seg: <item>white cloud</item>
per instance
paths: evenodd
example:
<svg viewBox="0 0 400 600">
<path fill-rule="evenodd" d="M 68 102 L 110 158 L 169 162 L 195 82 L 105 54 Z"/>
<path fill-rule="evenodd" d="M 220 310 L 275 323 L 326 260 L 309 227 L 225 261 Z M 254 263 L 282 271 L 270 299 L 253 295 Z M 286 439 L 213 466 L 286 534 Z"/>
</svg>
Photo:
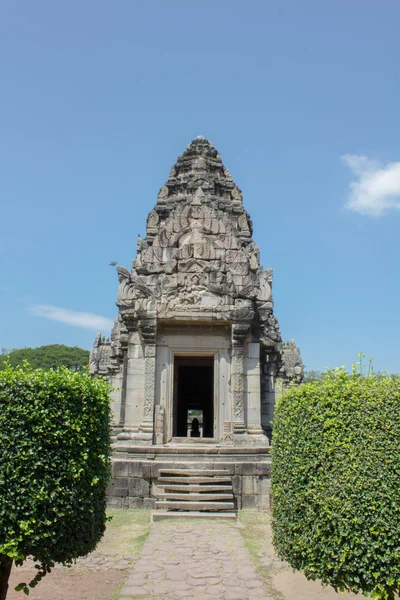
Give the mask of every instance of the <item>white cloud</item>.
<svg viewBox="0 0 400 600">
<path fill-rule="evenodd" d="M 379 216 L 393 209 L 400 210 L 400 162 L 395 162 L 384 165 L 365 156 L 353 155 L 345 155 L 340 157 L 353 172 L 357 179 L 349 184 L 350 190 L 349 197 L 346 207 L 361 214 L 373 216 Z"/>
<path fill-rule="evenodd" d="M 98 331 L 107 332 L 111 330 L 114 324 L 113 320 L 102 316 L 90 313 L 75 311 L 69 309 L 61 308 L 49 305 L 31 305 L 28 310 L 32 315 L 41 317 L 67 324 L 87 329 L 92 329 Z"/>
</svg>

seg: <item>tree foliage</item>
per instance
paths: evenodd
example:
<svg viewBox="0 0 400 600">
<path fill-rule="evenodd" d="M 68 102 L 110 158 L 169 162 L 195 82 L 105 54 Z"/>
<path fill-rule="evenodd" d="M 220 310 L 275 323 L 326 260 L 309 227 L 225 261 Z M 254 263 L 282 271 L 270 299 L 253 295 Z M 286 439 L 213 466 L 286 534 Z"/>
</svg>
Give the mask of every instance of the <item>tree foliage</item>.
<svg viewBox="0 0 400 600">
<path fill-rule="evenodd" d="M 308 383 L 317 381 L 321 379 L 323 374 L 319 371 L 315 370 L 306 370 L 304 374 L 304 380 L 303 378 L 304 383 Z"/>
<path fill-rule="evenodd" d="M 46 572 L 50 571 L 55 562 L 68 563 L 93 550 L 103 534 L 105 527 L 106 488 L 109 478 L 110 434 L 110 409 L 107 384 L 101 380 L 93 378 L 87 373 L 74 372 L 64 367 L 57 370 L 33 370 L 26 365 L 22 368 L 7 367 L 0 374 L 0 574 L 12 560 L 19 564 L 30 555 L 38 565 L 38 574 L 29 585 L 34 586 Z M 5 598 L 4 591 L 8 581 L 0 581 L 0 598 Z M 18 587 L 28 593 L 28 585 L 24 583 Z"/>
<path fill-rule="evenodd" d="M 291 389 L 278 401 L 274 419 L 272 489 L 274 507 L 273 524 L 275 547 L 280 557 L 311 579 L 320 579 L 337 590 L 360 591 L 377 599 L 393 599 L 400 589 L 400 510 L 399 493 L 400 471 L 400 382 L 398 378 L 370 373 L 362 377 L 355 367 L 350 375 L 342 367 L 326 373 L 322 380 Z"/>
<path fill-rule="evenodd" d="M 0 369 L 4 369 L 7 359 L 10 364 L 15 367 L 21 365 L 26 361 L 34 368 L 50 369 L 54 369 L 65 366 L 74 371 L 79 371 L 88 366 L 89 360 L 89 351 L 76 347 L 72 347 L 56 344 L 32 348 L 28 348 L 16 349 L 9 351 L 2 349 L 2 355 L 0 355 Z"/>
</svg>

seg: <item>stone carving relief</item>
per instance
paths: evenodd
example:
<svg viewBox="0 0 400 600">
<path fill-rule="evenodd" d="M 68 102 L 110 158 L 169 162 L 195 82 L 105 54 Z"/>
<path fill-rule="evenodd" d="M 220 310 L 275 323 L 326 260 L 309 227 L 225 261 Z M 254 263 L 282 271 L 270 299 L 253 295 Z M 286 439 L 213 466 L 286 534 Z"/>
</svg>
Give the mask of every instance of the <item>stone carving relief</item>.
<svg viewBox="0 0 400 600">
<path fill-rule="evenodd" d="M 119 282 L 117 305 L 120 309 L 133 308 L 137 310 L 144 309 L 147 303 L 146 300 L 152 296 L 152 290 L 146 284 L 146 277 L 139 277 L 134 269 L 130 273 L 125 267 L 117 266 L 117 270 Z"/>
<path fill-rule="evenodd" d="M 236 186 L 235 185 L 231 193 L 232 201 L 235 203 L 241 204 L 242 202 L 242 194 L 238 187 Z"/>
<path fill-rule="evenodd" d="M 155 346 L 154 349 L 154 356 L 149 356 L 146 351 L 145 364 L 145 387 L 144 410 L 144 418 L 147 419 L 152 418 L 153 414 L 154 395 L 155 383 Z M 147 346 L 146 349 L 147 352 Z"/>
<path fill-rule="evenodd" d="M 158 202 L 162 202 L 167 200 L 169 193 L 168 188 L 165 184 L 160 190 L 158 196 Z"/>
<path fill-rule="evenodd" d="M 155 210 L 152 210 L 149 214 L 147 221 L 147 233 L 151 235 L 151 234 L 155 234 L 157 231 L 157 226 L 159 222 L 159 216 Z"/>
<path fill-rule="evenodd" d="M 259 276 L 259 285 L 260 291 L 258 296 L 258 300 L 265 302 L 270 302 L 272 299 L 272 287 L 273 269 L 268 269 L 261 272 Z"/>
<path fill-rule="evenodd" d="M 245 214 L 244 213 L 238 217 L 238 228 L 243 232 L 249 233 L 249 227 L 247 218 Z"/>
</svg>

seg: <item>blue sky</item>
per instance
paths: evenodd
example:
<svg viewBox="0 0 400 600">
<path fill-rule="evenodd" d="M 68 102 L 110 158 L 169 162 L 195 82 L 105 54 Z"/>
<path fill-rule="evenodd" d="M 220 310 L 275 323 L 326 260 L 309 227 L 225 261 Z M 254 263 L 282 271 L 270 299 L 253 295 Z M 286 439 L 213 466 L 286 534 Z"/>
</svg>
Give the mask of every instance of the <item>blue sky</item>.
<svg viewBox="0 0 400 600">
<path fill-rule="evenodd" d="M 146 217 L 176 158 L 198 134 L 211 139 L 244 195 L 245 206 L 251 215 L 263 265 L 274 269 L 275 310 L 284 339 L 295 337 L 308 370 L 351 363 L 360 350 L 373 359 L 377 370 L 400 371 L 399 299 L 400 295 L 400 37 L 398 33 L 400 6 L 397 0 L 373 1 L 270 0 L 136 1 L 71 0 L 65 3 L 39 0 L 3 3 L 0 9 L 0 346 L 8 348 L 58 343 L 90 348 L 98 325 L 105 329 L 116 314 L 117 276 L 109 261 L 129 266 L 135 254 L 137 233 L 144 235 Z"/>
</svg>

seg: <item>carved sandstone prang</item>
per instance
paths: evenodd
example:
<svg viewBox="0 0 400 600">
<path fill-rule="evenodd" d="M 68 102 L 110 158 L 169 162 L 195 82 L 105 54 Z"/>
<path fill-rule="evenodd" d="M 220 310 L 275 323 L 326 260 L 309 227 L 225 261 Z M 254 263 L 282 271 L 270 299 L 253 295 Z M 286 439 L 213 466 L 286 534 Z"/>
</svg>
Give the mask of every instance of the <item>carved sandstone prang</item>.
<svg viewBox="0 0 400 600">
<path fill-rule="evenodd" d="M 166 324 L 176 323 L 176 334 L 184 335 L 185 328 L 197 323 L 204 327 L 205 335 L 212 324 L 229 324 L 231 336 L 228 361 L 230 376 L 226 378 L 226 401 L 231 414 L 218 417 L 225 425 L 216 425 L 220 438 L 230 443 L 240 435 L 242 445 L 248 432 L 261 432 L 261 419 L 267 432 L 272 415 L 267 412 L 267 404 L 272 402 L 276 382 L 302 381 L 303 368 L 300 355 L 294 341 L 283 345 L 278 322 L 273 312 L 272 269 L 264 270 L 260 263 L 260 251 L 252 236 L 252 223 L 244 207 L 242 195 L 211 142 L 201 136 L 191 142 L 171 170 L 166 184 L 161 187 L 155 207 L 149 212 L 144 240 L 138 236 L 131 272 L 122 266 L 117 267 L 119 284 L 117 302 L 119 314 L 111 341 L 96 337 L 90 363 L 91 372 L 112 377 L 118 382 L 115 405 L 121 406 L 120 412 L 128 439 L 150 443 L 163 438 L 161 422 L 170 423 L 172 416 L 157 409 L 164 400 L 160 390 L 166 380 L 158 381 L 157 368 L 164 374 L 164 366 L 158 361 L 158 331 Z M 259 411 L 258 421 L 246 427 L 250 412 Z M 254 359 L 251 350 L 255 345 L 261 349 Z M 258 397 L 254 406 L 246 406 Z M 200 351 L 193 346 L 194 355 Z"/>
</svg>

